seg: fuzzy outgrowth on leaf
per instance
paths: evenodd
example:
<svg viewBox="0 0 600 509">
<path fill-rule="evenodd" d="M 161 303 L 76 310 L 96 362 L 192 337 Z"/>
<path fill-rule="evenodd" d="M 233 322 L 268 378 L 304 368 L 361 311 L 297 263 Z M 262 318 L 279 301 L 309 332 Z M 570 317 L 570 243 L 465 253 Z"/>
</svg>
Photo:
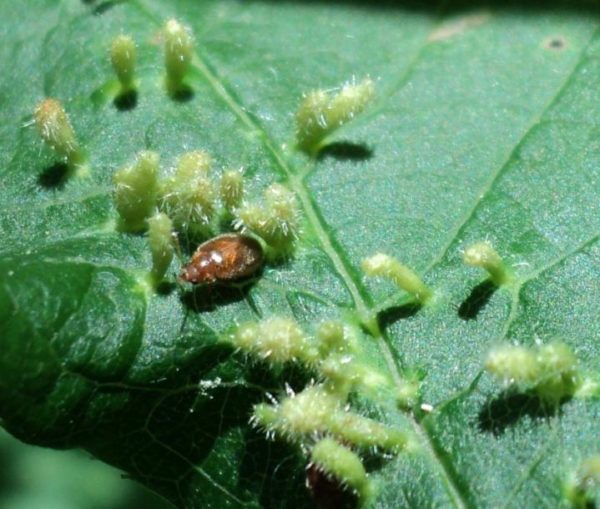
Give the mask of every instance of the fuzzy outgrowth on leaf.
<svg viewBox="0 0 600 509">
<path fill-rule="evenodd" d="M 111 47 L 111 61 L 113 68 L 121 86 L 121 94 L 126 93 L 134 89 L 135 64 L 136 60 L 136 46 L 134 41 L 130 36 L 124 35 L 118 35 L 113 41 Z"/>
<path fill-rule="evenodd" d="M 295 321 L 285 318 L 275 317 L 257 322 L 251 322 L 241 325 L 234 333 L 232 337 L 233 344 L 244 351 L 264 359 L 268 359 L 276 363 L 283 363 L 293 361 L 299 361 L 309 363 L 313 362 L 318 357 L 318 352 L 313 342 L 305 334 Z"/>
<path fill-rule="evenodd" d="M 502 259 L 489 242 L 484 241 L 473 244 L 464 250 L 463 257 L 464 262 L 468 265 L 481 268 L 485 270 L 489 273 L 491 281 L 497 286 L 504 284 L 510 279 L 509 273 Z"/>
<path fill-rule="evenodd" d="M 367 276 L 374 277 L 383 277 L 392 280 L 397 286 L 413 296 L 417 302 L 424 303 L 431 297 L 432 292 L 423 282 L 417 274 L 396 259 L 388 255 L 382 253 L 378 253 L 364 260 L 361 265 L 363 271 Z"/>
<path fill-rule="evenodd" d="M 509 345 L 499 347 L 489 352 L 485 365 L 486 369 L 505 385 L 519 391 L 530 391 L 537 395 L 544 403 L 555 406 L 565 399 L 573 396 L 580 385 L 581 379 L 576 358 L 568 346 L 562 343 L 553 343 L 532 348 Z"/>
<path fill-rule="evenodd" d="M 244 194 L 244 184 L 243 175 L 241 170 L 226 170 L 223 174 L 220 181 L 220 195 L 221 201 L 225 209 L 228 213 L 232 213 L 235 209 L 239 208 L 242 203 Z"/>
<path fill-rule="evenodd" d="M 345 84 L 337 94 L 333 94 L 320 90 L 311 92 L 306 95 L 296 114 L 296 134 L 298 146 L 301 150 L 312 154 L 318 152 L 325 138 L 334 131 L 351 120 L 357 115 L 362 112 L 371 100 L 374 94 L 374 83 L 368 78 L 357 84 L 353 83 Z"/>
<path fill-rule="evenodd" d="M 337 479 L 345 486 L 355 491 L 363 504 L 372 494 L 372 489 L 366 472 L 363 464 L 359 456 L 349 448 L 341 444 L 330 438 L 324 438 L 317 443 L 313 448 L 311 454 L 311 462 L 328 475 Z"/>
<path fill-rule="evenodd" d="M 49 98 L 42 101 L 35 110 L 34 114 L 35 124 L 42 139 L 49 147 L 53 149 L 60 158 L 67 162 L 68 165 L 72 167 L 82 162 L 82 157 L 76 137 L 68 117 L 61 103 L 55 99 Z"/>
<path fill-rule="evenodd" d="M 344 404 L 345 395 L 341 398 L 339 394 L 330 390 L 323 385 L 314 385 L 306 388 L 301 392 L 288 396 L 275 405 L 260 404 L 255 407 L 253 420 L 271 435 L 280 435 L 291 441 L 302 442 L 316 436 L 331 435 L 344 442 L 366 450 L 382 449 L 396 454 L 405 448 L 408 442 L 407 434 L 384 425 L 376 421 L 353 412 Z"/>
<path fill-rule="evenodd" d="M 123 168 L 115 173 L 113 177 L 115 188 L 113 197 L 115 206 L 121 219 L 121 226 L 125 231 L 134 232 L 144 231 L 147 227 L 146 219 L 150 217 L 155 211 L 157 202 L 159 157 L 157 153 L 149 151 L 143 151 L 138 156 L 138 161 L 132 166 Z"/>
<path fill-rule="evenodd" d="M 600 486 L 600 455 L 594 455 L 583 460 L 575 472 L 570 477 L 565 484 L 564 491 L 567 499 L 574 509 L 587 509 L 591 507 L 596 507 L 593 503 L 593 490 Z"/>
<path fill-rule="evenodd" d="M 148 239 L 152 257 L 152 265 L 151 278 L 154 286 L 159 285 L 170 265 L 174 255 L 174 241 L 172 223 L 168 216 L 163 213 L 159 213 L 148 219 Z"/>
<path fill-rule="evenodd" d="M 251 231 L 261 237 L 270 248 L 270 253 L 274 258 L 285 257 L 291 253 L 295 241 L 299 234 L 300 226 L 300 215 L 299 208 L 295 194 L 280 184 L 273 184 L 265 190 L 263 203 L 246 205 L 237 212 L 237 226 Z"/>
<path fill-rule="evenodd" d="M 193 51 L 193 38 L 189 29 L 174 19 L 170 19 L 166 24 L 164 30 L 166 81 L 168 93 L 175 96 L 185 88 L 183 81 L 190 67 Z"/>
<path fill-rule="evenodd" d="M 189 235 L 202 237 L 209 233 L 211 222 L 215 214 L 215 204 L 216 194 L 215 185 L 209 175 L 212 161 L 209 155 L 202 151 L 195 151 L 184 154 L 180 159 L 175 174 L 163 181 L 160 187 L 160 209 L 172 219 L 176 229 Z"/>
</svg>

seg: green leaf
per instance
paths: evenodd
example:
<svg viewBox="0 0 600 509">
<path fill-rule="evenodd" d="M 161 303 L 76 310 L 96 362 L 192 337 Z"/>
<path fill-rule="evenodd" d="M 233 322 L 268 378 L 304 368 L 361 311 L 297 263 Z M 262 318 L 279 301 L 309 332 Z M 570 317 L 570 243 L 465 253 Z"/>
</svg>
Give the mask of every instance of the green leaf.
<svg viewBox="0 0 600 509">
<path fill-rule="evenodd" d="M 384 508 L 411 507 L 557 507 L 565 503 L 561 487 L 584 458 L 598 451 L 600 402 L 573 398 L 553 410 L 506 391 L 482 370 L 486 352 L 503 341 L 530 345 L 561 340 L 575 351 L 582 371 L 593 375 L 599 371 L 600 181 L 600 40 L 595 2 L 504 3 L 444 2 L 440 5 L 405 2 L 130 1 L 34 0 L 2 3 L 0 166 L 0 339 L 0 417 L 7 430 L 26 442 L 58 448 L 84 448 L 183 507 L 314 507 L 304 483 L 308 457 L 298 446 L 248 425 L 253 405 L 283 394 L 287 382 L 296 392 L 306 384 L 305 373 L 255 362 L 222 341 L 224 334 L 243 321 L 279 316 L 295 318 L 309 334 L 324 319 L 340 318 L 353 327 L 365 364 L 397 384 L 413 372 L 422 375 L 422 410 L 400 411 L 386 386 L 352 395 L 351 404 L 363 414 L 416 436 L 413 450 L 390 456 L 375 452 L 366 464 L 375 493 L 367 505 Z M 164 173 L 184 151 L 206 149 L 221 168 L 245 167 L 247 196 L 258 200 L 268 183 L 282 182 L 295 192 L 302 206 L 303 228 L 293 259 L 267 266 L 254 284 L 215 290 L 168 285 L 156 294 L 142 284 L 152 264 L 146 237 L 117 231 L 112 195 L 112 173 L 133 161 L 140 149 L 159 152 Z M 376 82 L 376 103 L 334 134 L 318 158 L 309 158 L 294 148 L 294 115 L 304 93 L 368 76 Z M 88 174 L 71 175 L 42 144 L 31 121 L 36 105 L 47 96 L 61 100 L 87 157 Z M 171 16 L 192 27 L 196 51 L 187 81 L 193 93 L 181 98 L 166 93 L 160 29 Z M 364 279 L 359 263 L 377 251 L 393 255 L 420 274 L 436 296 L 419 309 L 389 282 Z M 113 105 L 116 80 L 109 61 L 111 41 L 123 32 L 137 41 L 137 104 Z M 462 248 L 488 238 L 515 273 L 515 283 L 499 289 L 484 283 L 485 274 L 461 263 Z M 171 266 L 171 281 L 179 270 L 179 261 Z"/>
</svg>

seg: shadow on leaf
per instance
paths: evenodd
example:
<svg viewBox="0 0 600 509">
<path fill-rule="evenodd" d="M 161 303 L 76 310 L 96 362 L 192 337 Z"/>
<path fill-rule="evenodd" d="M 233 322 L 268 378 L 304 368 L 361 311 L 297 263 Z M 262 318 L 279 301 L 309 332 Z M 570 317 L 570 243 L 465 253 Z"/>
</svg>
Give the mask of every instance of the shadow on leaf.
<svg viewBox="0 0 600 509">
<path fill-rule="evenodd" d="M 528 417 L 533 420 L 547 420 L 560 413 L 560 406 L 568 401 L 568 398 L 561 401 L 559 405 L 551 405 L 547 404 L 536 395 L 532 393 L 518 393 L 508 390 L 495 397 L 490 399 L 485 403 L 478 416 L 479 427 L 482 431 L 500 435 L 515 424 L 524 417 Z"/>
<path fill-rule="evenodd" d="M 487 280 L 474 287 L 469 295 L 461 304 L 458 310 L 458 316 L 464 320 L 472 320 L 476 319 L 478 315 L 487 304 L 497 289 L 497 287 L 491 280 Z"/>
<path fill-rule="evenodd" d="M 62 189 L 65 185 L 68 179 L 70 171 L 69 166 L 63 162 L 58 162 L 46 168 L 38 177 L 38 184 L 45 189 Z"/>
<path fill-rule="evenodd" d="M 251 492 L 259 493 L 260 506 L 266 508 L 280 508 L 285 499 L 285 507 L 295 507 L 304 508 L 313 507 L 305 483 L 304 473 L 305 461 L 297 449 L 281 440 L 269 441 L 262 430 L 249 428 L 245 434 L 245 448 L 240 468 L 240 487 Z"/>
<path fill-rule="evenodd" d="M 185 103 L 189 102 L 193 99 L 195 94 L 193 90 L 190 86 L 183 84 L 176 90 L 170 91 L 169 94 L 172 100 L 181 103 Z"/>
<path fill-rule="evenodd" d="M 183 304 L 189 309 L 197 313 L 213 311 L 219 307 L 239 302 L 245 299 L 253 283 L 252 279 L 246 285 L 219 285 L 213 286 L 199 285 L 183 293 L 181 299 Z"/>
<path fill-rule="evenodd" d="M 373 151 L 365 145 L 348 142 L 338 142 L 327 145 L 321 149 L 318 156 L 319 160 L 331 157 L 340 161 L 349 161 L 358 162 L 370 159 L 373 155 Z"/>
<path fill-rule="evenodd" d="M 131 90 L 120 94 L 116 96 L 113 102 L 114 106 L 120 111 L 129 111 L 133 109 L 137 106 L 138 94 L 136 90 Z"/>
<path fill-rule="evenodd" d="M 401 305 L 388 308 L 378 313 L 378 321 L 381 328 L 385 328 L 400 320 L 414 316 L 422 307 L 419 303 L 410 302 Z"/>
</svg>

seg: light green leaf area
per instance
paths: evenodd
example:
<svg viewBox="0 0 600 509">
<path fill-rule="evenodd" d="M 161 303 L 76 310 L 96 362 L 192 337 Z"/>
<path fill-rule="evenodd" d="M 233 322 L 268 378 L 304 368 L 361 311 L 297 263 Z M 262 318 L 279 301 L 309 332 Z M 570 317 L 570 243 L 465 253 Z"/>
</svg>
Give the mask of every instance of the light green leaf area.
<svg viewBox="0 0 600 509">
<path fill-rule="evenodd" d="M 365 464 L 376 493 L 367 505 L 380 508 L 553 508 L 565 504 L 561 487 L 583 458 L 599 452 L 600 402 L 576 397 L 552 412 L 510 395 L 482 369 L 486 352 L 504 340 L 527 345 L 562 340 L 575 351 L 582 371 L 592 376 L 600 370 L 600 94 L 600 43 L 598 13 L 594 2 L 442 2 L 267 1 L 31 0 L 1 3 L 0 144 L 0 418 L 8 431 L 27 442 L 59 448 L 84 448 L 185 508 L 236 507 L 298 508 L 315 506 L 305 485 L 306 452 L 248 424 L 253 405 L 283 395 L 287 383 L 297 391 L 303 387 L 296 369 L 275 370 L 236 351 L 220 338 L 239 322 L 274 316 L 292 317 L 310 334 L 323 319 L 341 318 L 354 328 L 364 363 L 393 381 L 415 372 L 422 374 L 422 411 L 398 410 L 387 387 L 351 398 L 361 412 L 415 436 L 415 448 L 397 455 L 372 454 Z M 144 149 L 158 151 L 165 175 L 183 151 L 207 149 L 218 168 L 244 167 L 249 198 L 258 198 L 269 183 L 282 182 L 295 192 L 302 206 L 303 228 L 292 259 L 267 266 L 254 283 L 229 288 L 188 290 L 176 284 L 155 295 L 139 286 L 152 264 L 146 237 L 116 231 L 111 176 Z M 333 144 L 313 160 L 294 149 L 294 114 L 304 93 L 317 88 L 330 89 L 368 76 L 376 83 L 376 99 L 366 112 L 331 136 Z M 31 121 L 34 108 L 46 96 L 62 101 L 89 159 L 89 175 L 61 179 L 56 157 L 41 141 Z M 190 26 L 196 34 L 190 100 L 177 102 L 165 93 L 160 28 L 171 16 Z M 419 310 L 390 282 L 363 277 L 360 260 L 377 252 L 389 253 L 418 272 L 436 295 Z M 130 34 L 138 44 L 138 103 L 132 110 L 118 111 L 109 93 L 115 82 L 108 55 L 112 39 L 120 33 Z M 514 285 L 485 293 L 485 272 L 463 265 L 460 251 L 469 243 L 489 239 L 515 273 Z M 167 276 L 174 282 L 181 263 L 175 260 Z M 377 316 L 380 327 L 360 327 Z"/>
</svg>

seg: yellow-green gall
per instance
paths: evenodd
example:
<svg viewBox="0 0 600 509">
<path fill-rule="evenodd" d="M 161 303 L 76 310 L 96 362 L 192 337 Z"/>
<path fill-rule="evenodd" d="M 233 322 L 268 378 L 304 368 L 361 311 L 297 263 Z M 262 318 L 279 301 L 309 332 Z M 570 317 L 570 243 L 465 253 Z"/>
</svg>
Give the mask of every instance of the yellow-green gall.
<svg viewBox="0 0 600 509">
<path fill-rule="evenodd" d="M 320 352 L 323 358 L 333 352 L 339 353 L 345 351 L 347 346 L 345 341 L 344 326 L 340 321 L 328 321 L 320 324 L 317 329 L 316 334 Z"/>
<path fill-rule="evenodd" d="M 297 361 L 311 363 L 318 358 L 318 350 L 314 344 L 305 334 L 296 322 L 286 318 L 275 317 L 257 322 L 252 322 L 241 325 L 234 333 L 231 339 L 234 345 L 244 351 L 277 363 L 283 363 L 291 361 Z"/>
<path fill-rule="evenodd" d="M 173 229 L 172 222 L 166 214 L 162 213 L 158 213 L 147 220 L 148 224 L 148 239 L 152 256 L 152 269 L 151 274 L 152 282 L 156 285 L 160 283 L 170 265 L 174 255 Z"/>
<path fill-rule="evenodd" d="M 575 395 L 581 383 L 581 379 L 576 358 L 568 346 L 562 343 L 552 343 L 531 348 L 509 345 L 496 348 L 489 353 L 485 365 L 486 369 L 506 385 L 522 391 L 530 391 L 535 394 L 545 403 L 551 405 L 557 405 L 564 399 Z"/>
<path fill-rule="evenodd" d="M 195 151 L 184 154 L 180 157 L 175 174 L 162 182 L 160 190 L 160 208 L 172 219 L 176 229 L 185 232 L 189 235 L 203 236 L 209 233 L 210 225 L 216 210 L 215 203 L 216 193 L 214 184 L 209 175 L 212 160 L 206 152 L 200 151 Z"/>
<path fill-rule="evenodd" d="M 530 385 L 534 383 L 539 379 L 540 373 L 540 366 L 534 352 L 524 347 L 515 345 L 502 345 L 490 351 L 485 362 L 485 369 L 506 385 L 518 384 L 525 385 Z"/>
<path fill-rule="evenodd" d="M 244 192 L 244 184 L 243 175 L 240 170 L 228 170 L 223 173 L 220 182 L 220 197 L 224 207 L 229 212 L 230 212 L 237 208 L 242 204 Z"/>
<path fill-rule="evenodd" d="M 307 437 L 326 433 L 346 443 L 363 448 L 379 448 L 396 454 L 405 447 L 408 442 L 407 433 L 396 430 L 368 418 L 349 411 L 344 405 L 347 394 L 340 394 L 323 385 L 310 386 L 299 393 L 286 397 L 276 405 L 260 405 L 255 408 L 253 421 L 271 433 L 281 435 L 292 441 L 302 441 Z"/>
<path fill-rule="evenodd" d="M 326 390 L 321 386 L 311 386 L 298 393 L 285 398 L 277 406 L 267 405 L 258 405 L 254 410 L 253 421 L 273 434 L 280 434 L 292 441 L 297 441 L 316 433 L 323 433 L 328 430 L 333 415 L 341 410 L 341 403 L 339 398 Z"/>
<path fill-rule="evenodd" d="M 329 426 L 329 432 L 343 441 L 362 448 L 371 448 L 375 447 L 383 449 L 393 453 L 397 453 L 405 447 L 408 441 L 407 433 L 386 426 L 378 422 L 351 412 L 337 412 L 331 415 Z"/>
<path fill-rule="evenodd" d="M 575 509 L 587 509 L 594 506 L 592 490 L 600 486 L 600 455 L 594 455 L 582 461 L 576 472 L 573 473 L 565 484 L 564 491 L 566 498 Z"/>
<path fill-rule="evenodd" d="M 273 184 L 264 191 L 264 204 L 248 204 L 237 212 L 237 225 L 253 232 L 262 238 L 271 249 L 272 253 L 275 257 L 287 255 L 292 250 L 293 244 L 299 233 L 300 225 L 300 215 L 298 203 L 295 194 L 280 184 Z"/>
<path fill-rule="evenodd" d="M 193 38 L 189 29 L 174 19 L 170 19 L 166 24 L 164 30 L 165 63 L 167 88 L 170 94 L 175 94 L 183 89 L 183 80 L 189 69 L 193 53 Z"/>
<path fill-rule="evenodd" d="M 363 464 L 358 455 L 350 449 L 330 438 L 324 438 L 317 443 L 313 448 L 311 454 L 311 460 L 317 467 L 328 475 L 338 480 L 344 485 L 356 492 L 362 502 L 363 502 L 372 495 L 372 491 L 368 477 Z"/>
<path fill-rule="evenodd" d="M 537 352 L 537 361 L 540 367 L 540 378 L 535 388 L 538 395 L 545 401 L 557 404 L 563 399 L 574 395 L 580 384 L 580 376 L 577 359 L 574 354 L 567 345 L 563 343 L 557 342 L 540 346 Z"/>
<path fill-rule="evenodd" d="M 396 399 L 398 407 L 403 410 L 411 410 L 418 404 L 420 397 L 420 382 L 415 379 L 403 379 L 397 384 L 396 395 Z"/>
<path fill-rule="evenodd" d="M 299 229 L 299 213 L 297 201 L 295 194 L 284 186 L 280 184 L 272 184 L 266 189 L 264 194 L 267 210 L 270 216 L 270 224 L 271 231 L 268 236 L 272 237 L 272 244 L 282 243 L 284 244 L 289 242 L 296 237 Z"/>
<path fill-rule="evenodd" d="M 488 272 L 491 280 L 495 285 L 499 286 L 506 283 L 510 278 L 509 274 L 502 259 L 489 242 L 485 241 L 473 244 L 464 250 L 463 255 L 464 262 L 468 265 L 482 268 Z"/>
<path fill-rule="evenodd" d="M 42 101 L 35 110 L 34 114 L 35 124 L 42 139 L 48 146 L 54 150 L 59 157 L 66 161 L 68 165 L 72 167 L 82 162 L 82 157 L 75 134 L 68 117 L 61 103 L 57 99 L 49 98 Z"/>
<path fill-rule="evenodd" d="M 424 303 L 431 297 L 432 292 L 423 282 L 417 274 L 396 259 L 381 252 L 363 260 L 361 266 L 363 271 L 367 276 L 374 277 L 382 277 L 390 279 L 399 287 L 414 297 L 417 302 Z"/>
<path fill-rule="evenodd" d="M 325 138 L 334 131 L 351 120 L 357 115 L 364 110 L 373 97 L 374 93 L 374 85 L 372 80 L 368 78 L 359 83 L 351 83 L 344 85 L 340 91 L 334 95 L 321 90 L 308 93 L 300 105 L 296 115 L 296 135 L 299 148 L 309 153 L 317 153 Z"/>
<path fill-rule="evenodd" d="M 296 116 L 296 135 L 299 148 L 308 152 L 317 149 L 318 142 L 324 137 L 327 132 L 327 128 L 326 119 L 324 113 L 327 109 L 330 101 L 329 95 L 324 91 L 320 90 L 316 90 L 306 94 L 298 109 Z"/>
<path fill-rule="evenodd" d="M 324 386 L 330 391 L 336 394 L 340 397 L 346 397 L 353 388 L 361 379 L 362 372 L 355 364 L 354 357 L 348 354 L 330 354 L 318 364 L 317 370 L 324 379 Z"/>
<path fill-rule="evenodd" d="M 212 158 L 207 152 L 199 150 L 185 153 L 180 157 L 178 162 L 175 176 L 181 186 L 187 184 L 197 179 L 208 177 L 210 171 L 213 163 Z"/>
<path fill-rule="evenodd" d="M 113 68 L 121 85 L 121 93 L 128 92 L 134 88 L 134 82 L 136 55 L 136 46 L 134 41 L 130 36 L 124 35 L 119 35 L 112 42 L 110 55 Z"/>
<path fill-rule="evenodd" d="M 146 219 L 152 215 L 155 211 L 158 193 L 159 154 L 151 151 L 143 151 L 138 156 L 138 160 L 133 166 L 124 168 L 116 172 L 113 177 L 115 188 L 113 197 L 116 208 L 120 216 L 122 229 L 132 232 L 143 231 L 147 226 Z"/>
</svg>

